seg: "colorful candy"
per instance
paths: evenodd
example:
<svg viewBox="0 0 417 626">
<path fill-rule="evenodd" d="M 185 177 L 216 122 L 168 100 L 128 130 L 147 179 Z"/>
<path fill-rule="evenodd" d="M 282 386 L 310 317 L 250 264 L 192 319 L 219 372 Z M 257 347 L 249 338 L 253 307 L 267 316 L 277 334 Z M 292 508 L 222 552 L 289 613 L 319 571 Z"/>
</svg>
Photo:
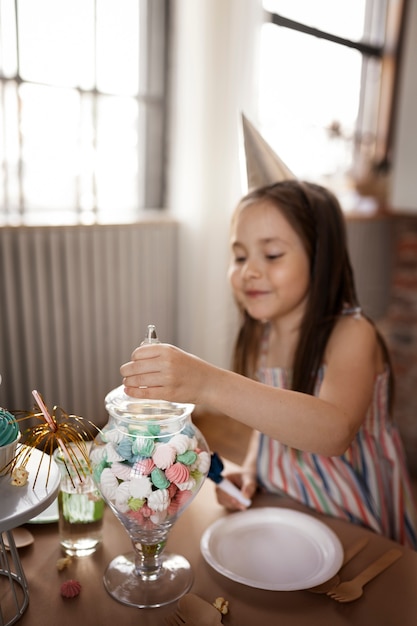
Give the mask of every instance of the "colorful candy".
<svg viewBox="0 0 417 626">
<path fill-rule="evenodd" d="M 186 505 L 207 475 L 210 465 L 210 454 L 205 450 L 199 449 L 193 426 L 188 424 L 182 433 L 171 434 L 162 433 L 158 425 L 151 424 L 146 427 L 135 426 L 129 430 L 108 425 L 101 433 L 101 442 L 97 441 L 91 452 L 91 460 L 95 478 L 105 499 L 120 513 L 139 523 L 152 523 L 157 524 L 176 514 Z"/>
</svg>

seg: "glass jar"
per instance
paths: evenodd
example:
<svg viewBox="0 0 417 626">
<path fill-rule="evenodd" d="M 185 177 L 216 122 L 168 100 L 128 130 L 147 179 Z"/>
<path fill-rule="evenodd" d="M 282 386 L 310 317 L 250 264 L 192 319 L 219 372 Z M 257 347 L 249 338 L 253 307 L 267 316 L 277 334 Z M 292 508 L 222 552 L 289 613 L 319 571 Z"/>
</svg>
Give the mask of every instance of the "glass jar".
<svg viewBox="0 0 417 626">
<path fill-rule="evenodd" d="M 211 458 L 206 440 L 192 422 L 191 415 L 195 405 L 155 400 L 138 400 L 125 394 L 123 385 L 106 395 L 105 403 L 109 416 L 108 422 L 96 438 L 90 453 L 90 457 L 94 479 L 103 497 L 128 533 L 133 545 L 133 553 L 117 557 L 108 565 L 103 581 L 108 592 L 120 602 L 139 607 L 160 606 L 176 600 L 190 589 L 193 579 L 190 564 L 183 557 L 166 553 L 165 546 L 170 529 L 197 494 L 209 471 Z"/>
</svg>

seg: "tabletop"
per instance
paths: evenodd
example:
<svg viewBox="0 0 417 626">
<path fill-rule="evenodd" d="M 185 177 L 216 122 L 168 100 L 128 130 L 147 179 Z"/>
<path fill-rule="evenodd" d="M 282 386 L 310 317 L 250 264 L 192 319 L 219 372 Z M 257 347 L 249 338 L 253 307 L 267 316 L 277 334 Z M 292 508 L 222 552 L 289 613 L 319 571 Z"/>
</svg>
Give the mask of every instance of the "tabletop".
<svg viewBox="0 0 417 626">
<path fill-rule="evenodd" d="M 415 626 L 417 622 L 417 552 L 401 547 L 402 557 L 388 569 L 366 585 L 363 597 L 348 604 L 340 604 L 325 595 L 314 594 L 308 591 L 268 591 L 237 583 L 215 571 L 204 559 L 200 550 L 200 541 L 205 530 L 217 520 L 229 514 L 217 503 L 214 484 L 207 479 L 196 498 L 179 519 L 171 531 L 166 550 L 184 556 L 191 563 L 194 574 L 194 583 L 191 591 L 210 602 L 222 595 L 229 603 L 229 613 L 221 618 L 224 626 L 251 626 L 258 623 L 264 626 L 312 626 L 316 624 L 322 626 Z M 103 543 L 94 555 L 74 560 L 67 569 L 59 572 L 55 564 L 62 555 L 59 544 L 57 523 L 27 525 L 36 538 L 34 544 L 21 550 L 21 559 L 29 585 L 30 599 L 29 606 L 19 623 L 24 626 L 40 623 L 44 626 L 67 626 L 77 624 L 84 626 L 112 626 L 118 622 L 126 626 L 163 626 L 165 617 L 175 610 L 175 603 L 160 608 L 140 609 L 121 604 L 108 595 L 102 581 L 104 571 L 113 557 L 132 551 L 127 533 L 109 508 L 104 515 Z M 343 568 L 341 579 L 349 579 L 390 548 L 399 547 L 396 543 L 350 523 L 309 512 L 312 516 L 319 519 L 335 532 L 345 549 L 364 536 L 370 540 L 365 548 Z M 254 507 L 280 507 L 305 512 L 306 508 L 289 499 L 260 493 L 254 500 Z M 60 585 L 67 579 L 77 579 L 82 585 L 80 596 L 65 600 L 60 594 Z"/>
</svg>

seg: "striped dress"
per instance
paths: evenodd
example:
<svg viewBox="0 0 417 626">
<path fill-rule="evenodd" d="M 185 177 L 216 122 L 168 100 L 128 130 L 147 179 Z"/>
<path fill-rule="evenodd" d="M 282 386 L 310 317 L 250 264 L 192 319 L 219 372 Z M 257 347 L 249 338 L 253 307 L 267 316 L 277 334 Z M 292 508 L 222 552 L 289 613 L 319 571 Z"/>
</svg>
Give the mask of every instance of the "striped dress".
<svg viewBox="0 0 417 626">
<path fill-rule="evenodd" d="M 373 399 L 363 424 L 346 452 L 340 456 L 329 457 L 301 451 L 287 446 L 262 434 L 260 440 L 257 463 L 258 481 L 269 492 L 286 494 L 316 510 L 369 528 L 413 549 L 417 549 L 416 516 L 410 483 L 405 463 L 404 451 L 398 430 L 388 416 L 388 371 L 376 377 Z M 290 388 L 288 371 L 277 368 L 260 368 L 257 373 L 259 380 L 266 384 L 281 388 Z M 317 396 L 324 376 L 321 368 L 315 392 Z"/>
</svg>

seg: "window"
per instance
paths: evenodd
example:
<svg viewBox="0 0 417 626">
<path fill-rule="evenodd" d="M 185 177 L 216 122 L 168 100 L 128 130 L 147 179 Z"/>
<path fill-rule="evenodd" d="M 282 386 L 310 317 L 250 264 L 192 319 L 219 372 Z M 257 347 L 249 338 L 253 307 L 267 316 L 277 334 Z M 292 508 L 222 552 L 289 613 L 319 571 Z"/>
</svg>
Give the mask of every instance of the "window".
<svg viewBox="0 0 417 626">
<path fill-rule="evenodd" d="M 0 123 L 4 139 L 0 144 L 2 171 L 0 179 L 0 224 L 59 224 L 127 222 L 136 220 L 140 209 L 159 207 L 163 205 L 164 106 L 165 86 L 166 0 L 10 0 L 0 0 Z"/>
<path fill-rule="evenodd" d="M 298 177 L 319 182 L 333 188 L 348 208 L 352 180 L 357 180 L 371 167 L 385 168 L 389 165 L 395 70 L 402 18 L 403 3 L 390 0 L 291 0 L 263 0 L 266 18 L 261 37 L 259 127 L 265 138 L 287 165 Z"/>
</svg>

